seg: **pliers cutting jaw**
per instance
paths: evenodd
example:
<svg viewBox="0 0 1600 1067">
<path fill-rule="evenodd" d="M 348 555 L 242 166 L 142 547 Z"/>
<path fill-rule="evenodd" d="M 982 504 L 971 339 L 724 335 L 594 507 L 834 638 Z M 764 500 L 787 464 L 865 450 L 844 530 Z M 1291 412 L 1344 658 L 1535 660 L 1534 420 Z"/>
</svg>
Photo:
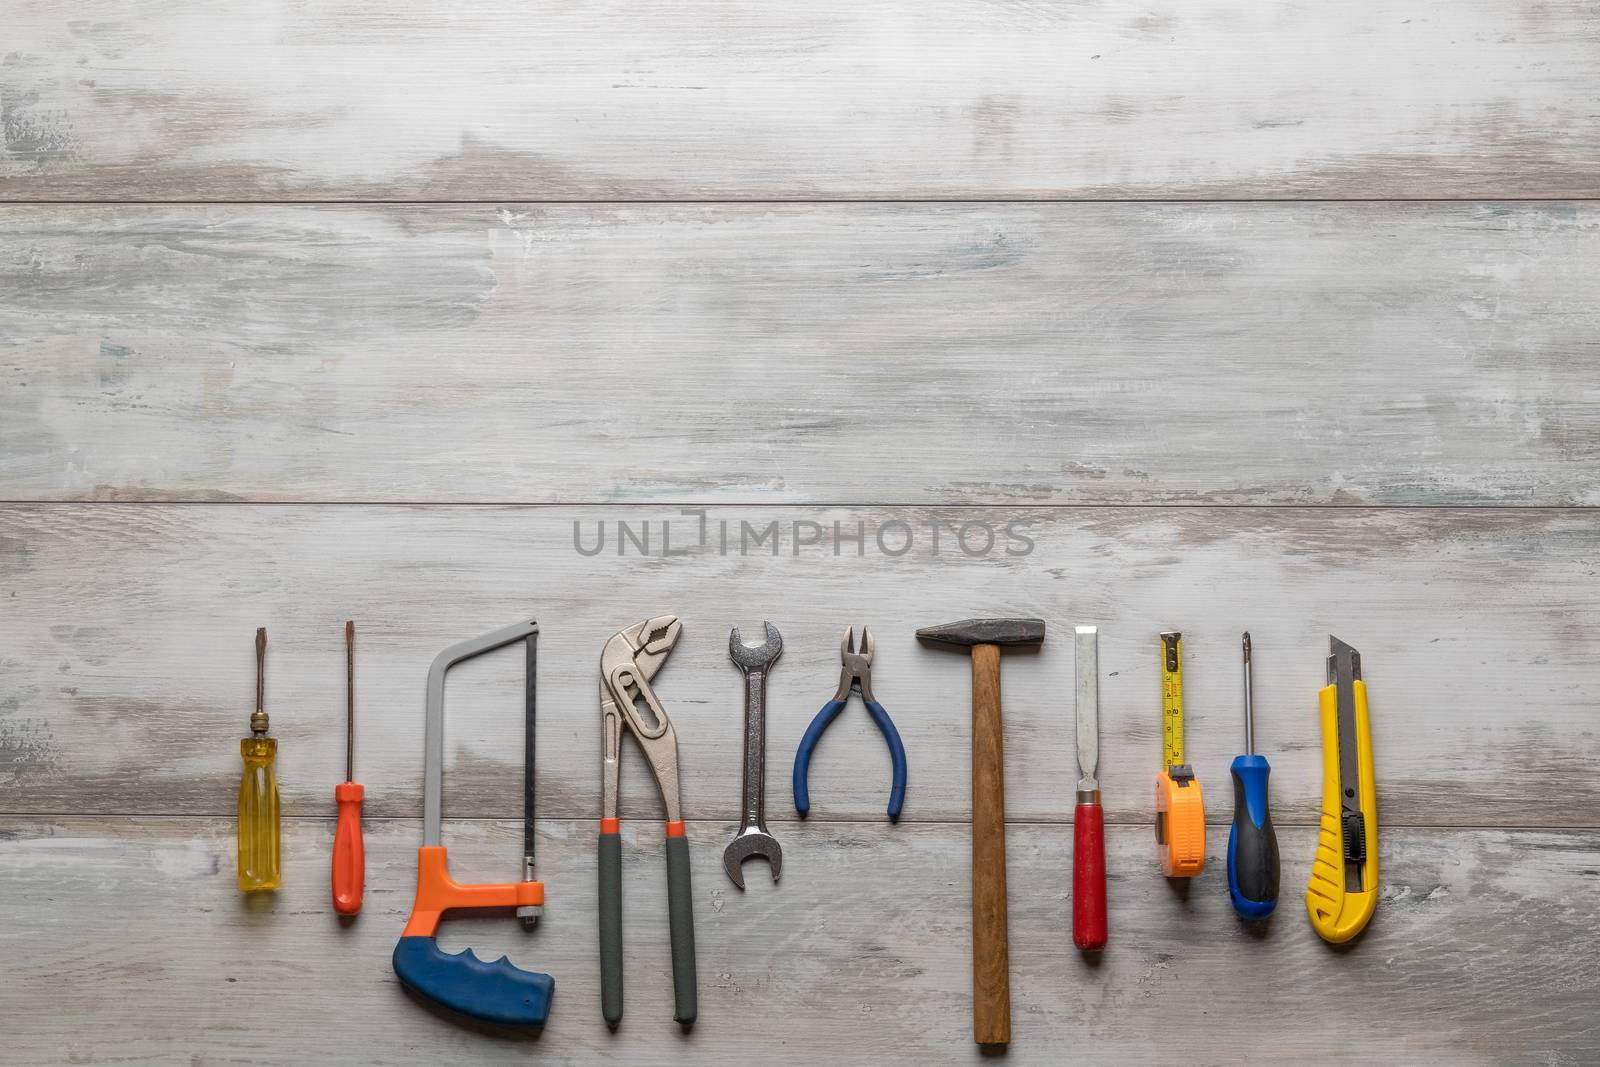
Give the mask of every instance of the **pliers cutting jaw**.
<svg viewBox="0 0 1600 1067">
<path fill-rule="evenodd" d="M 842 665 L 839 686 L 831 700 L 821 708 L 807 729 L 797 750 L 793 774 L 793 787 L 796 809 L 803 818 L 810 810 L 808 782 L 809 763 L 816 747 L 828 725 L 843 711 L 853 691 L 860 692 L 866 707 L 889 747 L 892 766 L 891 790 L 887 811 L 891 822 L 897 822 L 903 807 L 907 776 L 906 756 L 898 731 L 882 705 L 876 701 L 871 688 L 871 667 L 875 646 L 870 630 L 864 626 L 860 650 L 856 648 L 852 627 L 847 629 L 841 640 Z"/>
<path fill-rule="evenodd" d="M 621 736 L 625 728 L 634 734 L 658 784 L 665 808 L 668 903 L 676 1020 L 687 1030 L 697 1015 L 696 967 L 688 848 L 682 816 L 677 745 L 674 729 L 651 684 L 681 635 L 681 624 L 675 615 L 657 616 L 617 632 L 604 644 L 599 689 L 602 736 L 602 815 L 599 839 L 599 936 L 603 1016 L 612 1029 L 619 1025 L 623 1012 L 621 840 L 619 810 Z"/>
<path fill-rule="evenodd" d="M 857 651 L 854 644 L 853 627 L 848 628 L 841 639 L 841 652 L 842 666 L 839 686 L 833 698 L 834 701 L 848 701 L 853 688 L 860 692 L 864 701 L 876 703 L 871 687 L 871 665 L 875 649 L 875 642 L 868 628 L 864 626 L 861 651 Z"/>
</svg>

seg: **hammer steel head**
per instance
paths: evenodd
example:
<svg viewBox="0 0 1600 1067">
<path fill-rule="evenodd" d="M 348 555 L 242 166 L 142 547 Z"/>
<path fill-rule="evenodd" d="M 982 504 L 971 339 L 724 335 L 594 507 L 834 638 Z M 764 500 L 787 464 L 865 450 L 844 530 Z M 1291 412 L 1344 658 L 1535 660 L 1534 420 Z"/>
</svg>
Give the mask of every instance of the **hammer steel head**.
<svg viewBox="0 0 1600 1067">
<path fill-rule="evenodd" d="M 968 647 L 977 645 L 1022 646 L 1042 644 L 1045 636 L 1045 621 L 1038 618 L 989 618 L 985 619 L 970 619 L 944 625 L 918 629 L 915 636 L 925 641 Z"/>
</svg>

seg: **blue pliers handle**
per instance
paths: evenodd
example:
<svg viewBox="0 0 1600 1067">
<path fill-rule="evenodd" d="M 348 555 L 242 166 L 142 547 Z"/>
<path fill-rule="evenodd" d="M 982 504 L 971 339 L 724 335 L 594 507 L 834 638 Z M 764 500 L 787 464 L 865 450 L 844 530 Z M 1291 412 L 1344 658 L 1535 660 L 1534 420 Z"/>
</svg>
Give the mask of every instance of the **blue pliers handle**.
<svg viewBox="0 0 1600 1067">
<path fill-rule="evenodd" d="M 892 782 L 887 812 L 891 822 L 897 822 L 902 811 L 907 781 L 907 763 L 904 747 L 897 729 L 884 708 L 872 696 L 870 668 L 874 645 L 869 629 L 863 627 L 862 651 L 854 651 L 853 627 L 847 630 L 841 645 L 843 664 L 839 688 L 832 699 L 821 708 L 808 727 L 797 750 L 793 773 L 794 800 L 797 811 L 803 817 L 811 810 L 808 783 L 809 765 L 814 751 L 827 727 L 845 709 L 853 690 L 861 693 L 865 705 L 888 745 L 892 763 Z"/>
</svg>

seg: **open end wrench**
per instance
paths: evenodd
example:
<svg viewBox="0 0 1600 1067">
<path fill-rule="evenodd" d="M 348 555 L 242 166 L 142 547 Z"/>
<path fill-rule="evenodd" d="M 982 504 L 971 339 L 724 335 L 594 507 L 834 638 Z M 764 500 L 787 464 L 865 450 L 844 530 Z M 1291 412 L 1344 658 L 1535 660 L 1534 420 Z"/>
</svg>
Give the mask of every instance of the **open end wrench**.
<svg viewBox="0 0 1600 1067">
<path fill-rule="evenodd" d="M 778 841 L 767 831 L 764 821 L 766 689 L 768 669 L 781 655 L 782 639 L 776 628 L 768 621 L 765 626 L 766 640 L 759 646 L 745 645 L 736 626 L 730 634 L 730 657 L 744 674 L 744 708 L 745 736 L 742 821 L 739 832 L 724 852 L 724 865 L 729 878 L 739 889 L 745 890 L 741 863 L 754 855 L 768 859 L 775 884 L 781 874 L 782 854 Z"/>
</svg>

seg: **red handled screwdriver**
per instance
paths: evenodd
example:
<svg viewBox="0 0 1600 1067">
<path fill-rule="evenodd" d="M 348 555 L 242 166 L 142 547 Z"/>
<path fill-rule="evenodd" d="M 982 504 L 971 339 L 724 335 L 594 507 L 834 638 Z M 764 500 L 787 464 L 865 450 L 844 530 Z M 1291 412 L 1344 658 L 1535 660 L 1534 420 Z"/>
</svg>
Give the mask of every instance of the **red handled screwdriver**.
<svg viewBox="0 0 1600 1067">
<path fill-rule="evenodd" d="M 353 731 L 354 709 L 353 662 L 354 622 L 348 620 L 345 626 L 347 663 L 347 779 L 336 786 L 335 797 L 338 807 L 338 814 L 332 862 L 332 891 L 334 908 L 340 915 L 353 916 L 361 910 L 364 882 L 364 850 L 361 825 L 361 811 L 364 794 L 364 787 L 353 779 Z"/>
<path fill-rule="evenodd" d="M 1078 777 L 1074 821 L 1073 880 L 1073 941 L 1084 952 L 1102 951 L 1108 940 L 1103 816 L 1097 775 L 1098 753 L 1098 676 L 1097 627 L 1076 626 L 1075 723 L 1077 746 Z"/>
</svg>

